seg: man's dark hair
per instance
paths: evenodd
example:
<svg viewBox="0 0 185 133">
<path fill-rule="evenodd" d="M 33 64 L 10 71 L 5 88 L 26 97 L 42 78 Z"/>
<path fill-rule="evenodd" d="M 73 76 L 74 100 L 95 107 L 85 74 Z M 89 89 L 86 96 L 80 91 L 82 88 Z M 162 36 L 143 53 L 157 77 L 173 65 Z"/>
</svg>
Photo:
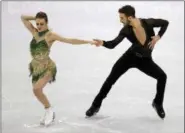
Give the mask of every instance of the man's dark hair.
<svg viewBox="0 0 185 133">
<path fill-rule="evenodd" d="M 43 19 L 47 22 L 45 23 L 48 23 L 48 18 L 46 13 L 44 12 L 39 12 L 37 13 L 35 18 L 38 19 L 36 18 Z"/>
<path fill-rule="evenodd" d="M 126 5 L 122 7 L 117 11 L 120 13 L 124 13 L 128 18 L 130 16 L 135 17 L 135 8 L 130 5 Z"/>
</svg>

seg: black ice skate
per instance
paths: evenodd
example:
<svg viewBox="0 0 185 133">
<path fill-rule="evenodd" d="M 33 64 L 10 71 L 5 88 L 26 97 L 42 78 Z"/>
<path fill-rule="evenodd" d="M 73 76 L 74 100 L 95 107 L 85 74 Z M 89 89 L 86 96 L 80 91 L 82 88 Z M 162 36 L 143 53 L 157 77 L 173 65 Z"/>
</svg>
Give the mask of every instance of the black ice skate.
<svg viewBox="0 0 185 133">
<path fill-rule="evenodd" d="M 158 105 L 153 101 L 152 105 L 155 110 L 160 118 L 163 119 L 165 118 L 165 113 L 162 105 Z"/>
</svg>

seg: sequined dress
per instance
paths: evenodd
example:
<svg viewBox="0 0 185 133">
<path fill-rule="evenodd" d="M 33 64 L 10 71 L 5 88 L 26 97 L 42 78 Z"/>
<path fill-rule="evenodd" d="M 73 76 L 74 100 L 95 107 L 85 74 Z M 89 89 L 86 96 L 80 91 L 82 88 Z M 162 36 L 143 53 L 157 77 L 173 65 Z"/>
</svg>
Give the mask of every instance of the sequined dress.
<svg viewBox="0 0 185 133">
<path fill-rule="evenodd" d="M 47 43 L 45 39 L 45 36 L 48 31 L 44 34 L 40 38 L 38 33 L 34 36 L 30 43 L 30 50 L 32 58 L 32 60 L 29 65 L 30 75 L 32 78 L 32 83 L 35 83 L 40 79 L 48 74 L 52 76 L 51 80 L 49 81 L 50 83 L 55 81 L 55 79 L 57 71 L 56 64 L 51 59 L 49 56 L 50 52 L 50 48 Z"/>
</svg>

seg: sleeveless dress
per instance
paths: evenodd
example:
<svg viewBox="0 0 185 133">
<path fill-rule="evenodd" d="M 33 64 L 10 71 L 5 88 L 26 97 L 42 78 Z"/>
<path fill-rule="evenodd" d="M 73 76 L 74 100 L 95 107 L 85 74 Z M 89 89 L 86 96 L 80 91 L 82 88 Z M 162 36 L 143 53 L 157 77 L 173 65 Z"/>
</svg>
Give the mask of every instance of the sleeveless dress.
<svg viewBox="0 0 185 133">
<path fill-rule="evenodd" d="M 45 37 L 46 33 L 50 30 L 46 30 L 48 31 L 43 35 L 40 37 L 38 33 L 36 33 L 30 43 L 30 52 L 32 57 L 32 61 L 29 63 L 29 67 L 30 75 L 32 78 L 32 83 L 35 83 L 40 79 L 45 76 L 49 74 L 53 76 L 52 77 L 50 81 L 48 82 L 51 83 L 55 81 L 55 79 L 57 71 L 56 64 L 51 60 L 49 56 L 50 52 L 50 48 L 47 43 L 45 39 Z M 41 39 L 37 39 L 40 38 L 42 38 Z"/>
</svg>

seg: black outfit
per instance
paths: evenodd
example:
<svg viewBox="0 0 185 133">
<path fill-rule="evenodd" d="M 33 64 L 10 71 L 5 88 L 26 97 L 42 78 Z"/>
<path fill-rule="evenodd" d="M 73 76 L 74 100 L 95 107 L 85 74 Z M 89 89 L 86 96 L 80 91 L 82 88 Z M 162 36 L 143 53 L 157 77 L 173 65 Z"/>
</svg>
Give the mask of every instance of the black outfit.
<svg viewBox="0 0 185 133">
<path fill-rule="evenodd" d="M 122 75 L 130 68 L 137 68 L 141 71 L 157 80 L 157 93 L 155 98 L 153 102 L 160 107 L 164 106 L 163 105 L 163 101 L 166 82 L 167 76 L 163 70 L 152 60 L 152 51 L 149 47 L 148 43 L 152 40 L 151 36 L 155 36 L 154 27 L 160 27 L 158 34 L 161 38 L 162 37 L 166 30 L 168 26 L 168 20 L 148 18 L 150 19 L 140 19 L 141 24 L 145 31 L 146 35 L 146 40 L 144 45 L 141 44 L 137 39 L 133 30 L 132 26 L 128 25 L 124 26 L 119 33 L 119 34 L 114 40 L 108 41 L 104 41 L 104 42 L 103 46 L 107 48 L 112 49 L 116 46 L 126 37 L 132 44 L 132 45 L 119 59 L 114 65 L 111 72 L 110 73 L 103 85 L 98 94 L 95 98 L 93 102 L 91 107 L 86 113 L 87 116 L 91 116 L 88 111 L 92 111 L 92 107 L 94 109 L 93 113 L 98 112 L 103 100 L 107 95 L 112 87 L 121 75 Z"/>
</svg>

